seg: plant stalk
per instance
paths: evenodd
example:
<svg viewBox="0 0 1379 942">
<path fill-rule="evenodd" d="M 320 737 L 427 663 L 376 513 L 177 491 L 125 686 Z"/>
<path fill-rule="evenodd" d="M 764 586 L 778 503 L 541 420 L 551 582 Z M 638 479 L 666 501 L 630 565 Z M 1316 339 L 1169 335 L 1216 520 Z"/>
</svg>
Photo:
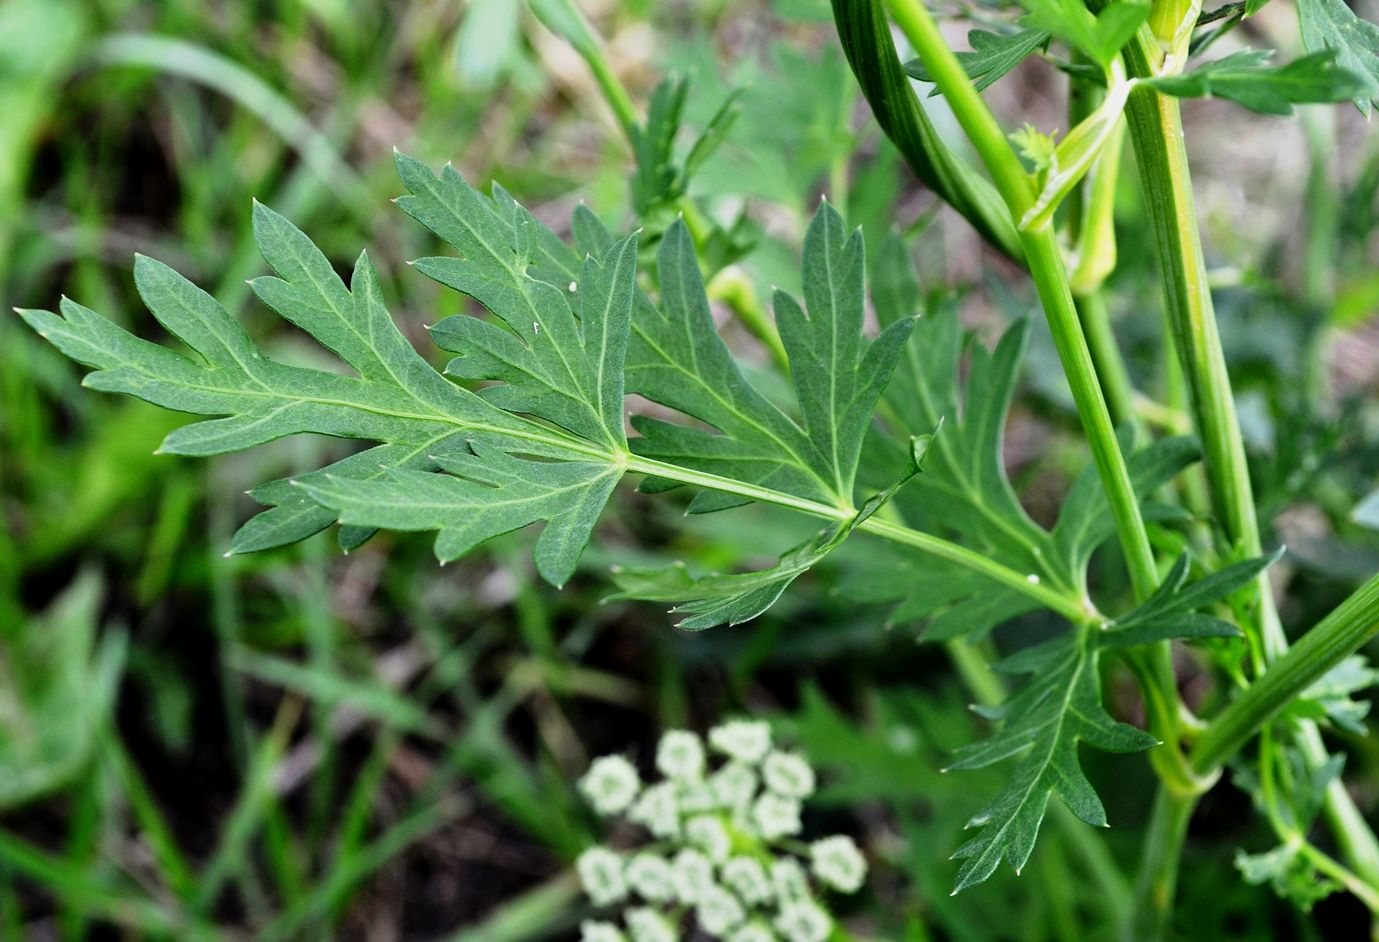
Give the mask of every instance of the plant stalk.
<svg viewBox="0 0 1379 942">
<path fill-rule="evenodd" d="M 1024 257 L 1043 308 L 1110 508 L 1137 601 L 1147 599 L 1157 585 L 1158 573 L 1139 505 L 1071 292 L 1060 244 L 1051 224 L 1018 229 Z M 1037 197 L 1033 183 L 998 123 L 944 39 L 922 0 L 887 0 L 891 14 L 921 60 L 986 167 L 1013 220 L 1023 219 Z M 1178 792 L 1200 792 L 1202 784 L 1193 778 L 1181 752 L 1177 687 L 1168 643 L 1161 643 L 1145 653 L 1134 653 L 1126 659 L 1144 690 L 1151 730 L 1163 744 L 1150 752 L 1156 772 Z"/>
</svg>

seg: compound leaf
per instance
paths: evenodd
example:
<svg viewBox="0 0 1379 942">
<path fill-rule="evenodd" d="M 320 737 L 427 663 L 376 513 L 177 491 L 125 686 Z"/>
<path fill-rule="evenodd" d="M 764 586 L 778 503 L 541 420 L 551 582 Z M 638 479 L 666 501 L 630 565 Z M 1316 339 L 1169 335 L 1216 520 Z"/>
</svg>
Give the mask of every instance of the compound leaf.
<svg viewBox="0 0 1379 942">
<path fill-rule="evenodd" d="M 1266 65 L 1273 55 L 1271 51 L 1243 50 L 1201 65 L 1192 71 L 1180 75 L 1151 78 L 1146 82 L 1165 94 L 1188 98 L 1216 97 L 1233 101 L 1251 110 L 1266 114 L 1289 115 L 1295 104 L 1337 102 L 1355 99 L 1363 90 L 1361 80 L 1337 66 L 1334 51 L 1328 49 L 1277 67 Z"/>
<path fill-rule="evenodd" d="M 967 826 L 981 830 L 952 855 L 964 861 L 958 872 L 954 893 L 986 880 L 1004 859 L 1020 872 L 1032 851 L 1050 796 L 1056 793 L 1079 818 L 1093 826 L 1107 826 L 1104 806 L 1080 767 L 1077 744 L 1082 741 L 1108 752 L 1133 752 L 1156 746 L 1156 740 L 1140 729 L 1114 720 L 1101 705 L 1097 629 L 1078 625 L 1066 634 L 1015 654 L 1001 665 L 1004 672 L 1031 675 L 1031 680 L 1001 706 L 981 712 L 989 718 L 1004 721 L 1000 730 L 986 741 L 960 749 L 950 770 L 979 768 L 1023 753 L 1009 783 Z"/>
<path fill-rule="evenodd" d="M 978 91 L 984 90 L 1020 65 L 1025 59 L 1049 42 L 1050 34 L 1045 30 L 1027 29 L 1011 34 L 1003 34 L 982 30 L 972 30 L 966 35 L 972 50 L 956 52 L 957 58 Z M 904 64 L 906 73 L 917 80 L 929 82 L 933 80 L 921 60 L 915 59 Z M 930 96 L 939 94 L 936 88 Z"/>
<path fill-rule="evenodd" d="M 1303 45 L 1311 53 L 1330 51 L 1334 53 L 1337 66 L 1354 77 L 1360 84 L 1353 98 L 1358 109 L 1368 117 L 1374 102 L 1379 102 L 1379 26 L 1359 17 L 1343 0 L 1298 0 L 1297 6 Z"/>
</svg>

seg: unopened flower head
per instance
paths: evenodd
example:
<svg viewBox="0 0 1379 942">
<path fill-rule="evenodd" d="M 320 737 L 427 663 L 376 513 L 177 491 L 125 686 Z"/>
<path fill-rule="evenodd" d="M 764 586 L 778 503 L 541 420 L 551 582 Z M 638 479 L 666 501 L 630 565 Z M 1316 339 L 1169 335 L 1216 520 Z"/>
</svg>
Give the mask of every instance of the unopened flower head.
<svg viewBox="0 0 1379 942">
<path fill-rule="evenodd" d="M 775 895 L 782 902 L 806 898 L 809 892 L 808 877 L 802 865 L 795 858 L 783 858 L 774 862 L 770 868 L 770 876 Z"/>
<path fill-rule="evenodd" d="M 680 781 L 697 781 L 702 777 L 705 765 L 704 747 L 698 736 L 690 732 L 681 730 L 673 730 L 665 733 L 658 744 L 656 759 L 657 768 L 669 779 Z"/>
<path fill-rule="evenodd" d="M 626 810 L 637 796 L 642 784 L 635 769 L 624 757 L 610 754 L 595 760 L 586 774 L 578 783 L 579 790 L 598 814 L 609 816 L 618 814 Z"/>
<path fill-rule="evenodd" d="M 670 863 L 653 853 L 645 852 L 636 855 L 627 864 L 624 875 L 627 883 L 631 890 L 643 899 L 652 902 L 668 902 L 676 898 L 673 873 Z"/>
<path fill-rule="evenodd" d="M 787 903 L 781 909 L 774 922 L 776 928 L 786 942 L 825 942 L 832 930 L 833 922 L 828 913 L 812 900 L 804 899 Z"/>
<path fill-rule="evenodd" d="M 665 916 L 650 908 L 640 907 L 629 910 L 626 914 L 626 923 L 633 942 L 679 942 L 679 930 Z"/>
<path fill-rule="evenodd" d="M 746 911 L 736 897 L 722 887 L 711 883 L 699 895 L 695 909 L 696 919 L 702 929 L 709 934 L 721 937 L 746 919 Z"/>
<path fill-rule="evenodd" d="M 802 828 L 800 802 L 793 798 L 788 798 L 767 791 L 758 798 L 752 807 L 751 822 L 759 835 L 766 840 L 771 841 L 798 834 Z"/>
<path fill-rule="evenodd" d="M 778 942 L 778 938 L 768 926 L 758 922 L 754 922 L 735 929 L 727 938 L 726 942 Z"/>
<path fill-rule="evenodd" d="M 777 751 L 767 756 L 762 767 L 763 779 L 768 789 L 786 798 L 805 799 L 814 793 L 816 782 L 814 771 L 806 761 L 797 754 Z"/>
<path fill-rule="evenodd" d="M 685 827 L 686 838 L 691 844 L 702 852 L 715 864 L 722 864 L 727 860 L 732 848 L 732 840 L 722 819 L 714 815 L 701 815 L 689 820 Z"/>
<path fill-rule="evenodd" d="M 677 853 L 672 863 L 672 874 L 677 897 L 683 903 L 692 904 L 697 902 L 702 892 L 715 883 L 714 868 L 710 860 L 697 850 L 685 849 Z"/>
<path fill-rule="evenodd" d="M 645 827 L 657 838 L 670 839 L 678 837 L 681 831 L 680 820 L 680 804 L 674 784 L 669 782 L 662 782 L 647 788 L 628 812 L 628 819 Z"/>
<path fill-rule="evenodd" d="M 850 837 L 839 835 L 816 841 L 811 847 L 811 868 L 814 874 L 823 884 L 845 893 L 855 893 L 861 886 L 866 876 L 866 862 L 856 844 Z"/>
<path fill-rule="evenodd" d="M 751 766 L 741 761 L 732 761 L 725 765 L 711 776 L 709 785 L 719 806 L 734 811 L 743 811 L 749 807 L 758 790 L 759 782 L 757 774 Z"/>
<path fill-rule="evenodd" d="M 749 905 L 760 905 L 769 902 L 774 895 L 770 879 L 763 864 L 755 858 L 739 856 L 729 860 L 723 865 L 721 877 L 723 884 Z"/>
<path fill-rule="evenodd" d="M 707 755 L 704 741 L 690 731 L 670 731 L 661 738 L 654 759 L 663 779 L 643 782 L 630 762 L 617 756 L 596 760 L 579 783 L 579 790 L 597 811 L 641 825 L 644 846 L 622 853 L 600 846 L 581 854 L 575 866 L 595 906 L 623 908 L 620 916 L 583 923 L 581 942 L 682 942 L 682 933 L 711 942 L 826 942 L 834 923 L 818 894 L 824 891 L 856 892 L 866 877 L 866 862 L 851 837 L 829 836 L 806 847 L 793 837 L 802 831 L 802 802 L 815 791 L 815 774 L 801 754 L 773 750 L 769 725 L 740 719 L 714 728 L 707 737 L 714 756 Z"/>
<path fill-rule="evenodd" d="M 603 921 L 586 920 L 581 925 L 581 937 L 580 942 L 627 942 L 626 937 L 616 925 Z"/>
<path fill-rule="evenodd" d="M 710 745 L 717 751 L 737 760 L 750 764 L 756 764 L 763 760 L 771 748 L 771 733 L 769 724 L 759 721 L 733 720 L 714 727 L 709 734 Z"/>
<path fill-rule="evenodd" d="M 597 846 L 587 850 L 577 859 L 576 867 L 586 892 L 596 906 L 604 906 L 621 901 L 627 897 L 627 887 L 623 874 L 623 862 L 621 856 L 606 848 Z"/>
</svg>

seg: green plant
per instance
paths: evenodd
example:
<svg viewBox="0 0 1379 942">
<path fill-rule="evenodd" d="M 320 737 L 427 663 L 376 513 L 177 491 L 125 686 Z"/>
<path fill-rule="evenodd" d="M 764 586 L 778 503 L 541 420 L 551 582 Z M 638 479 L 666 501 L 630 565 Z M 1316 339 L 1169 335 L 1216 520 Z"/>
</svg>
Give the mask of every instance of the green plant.
<svg viewBox="0 0 1379 942">
<path fill-rule="evenodd" d="M 502 323 L 462 314 L 435 323 L 430 337 L 457 356 L 438 373 L 393 324 L 374 265 L 362 254 L 347 285 L 309 238 L 268 207 L 254 207 L 254 241 L 276 275 L 252 281 L 256 296 L 343 361 L 330 371 L 273 362 L 218 302 L 160 263 L 141 257 L 134 278 L 150 311 L 194 356 L 140 340 L 74 301 L 21 316 L 69 357 L 93 367 L 85 385 L 212 418 L 173 430 L 160 450 L 181 455 L 227 454 L 303 431 L 374 442 L 373 448 L 252 491 L 267 508 L 238 531 L 229 550 L 239 554 L 292 544 L 336 523 L 346 552 L 384 530 L 433 531 L 439 560 L 455 560 L 491 538 L 540 522 L 535 567 L 556 586 L 570 579 L 603 509 L 628 474 L 647 492 L 690 489 L 690 513 L 723 512 L 756 501 L 821 521 L 823 529 L 763 570 L 694 576 L 686 567 L 624 567 L 613 574 L 621 597 L 670 603 L 692 630 L 758 617 L 801 575 L 872 537 L 887 548 L 867 558 L 898 623 L 926 622 L 925 636 L 944 642 L 981 700 L 999 699 L 1005 684 L 987 670 L 991 631 L 1016 617 L 1047 610 L 1068 624 L 1051 640 L 1017 639 L 1000 670 L 1033 678 L 983 717 L 1002 725 L 989 740 L 961 751 L 954 768 L 975 768 L 1020 756 L 1009 782 L 971 822 L 978 832 L 958 850 L 957 890 L 987 879 L 1003 860 L 1023 868 L 1054 794 L 1087 824 L 1105 825 L 1103 804 L 1081 769 L 1079 742 L 1108 751 L 1148 750 L 1161 789 L 1143 854 L 1132 933 L 1149 938 L 1167 931 L 1183 837 L 1194 804 L 1233 760 L 1253 790 L 1284 851 L 1245 859 L 1243 872 L 1307 903 L 1336 885 L 1379 907 L 1379 846 L 1345 791 L 1315 723 L 1355 723 L 1353 693 L 1370 678 L 1350 657 L 1379 630 L 1379 581 L 1371 580 L 1289 649 L 1277 614 L 1254 499 L 1197 232 L 1176 98 L 1219 96 L 1271 114 L 1308 102 L 1353 100 L 1367 110 L 1376 80 L 1374 31 L 1339 4 L 1300 4 L 1307 56 L 1276 68 L 1247 50 L 1189 69 L 1191 58 L 1260 5 L 1207 21 L 1196 4 L 1028 0 L 1019 32 L 974 34 L 972 54 L 955 56 L 917 0 L 892 0 L 888 9 L 919 58 L 902 66 L 879 1 L 834 0 L 845 53 L 883 128 L 923 180 L 1032 277 L 1093 459 L 1047 527 L 1026 513 L 1004 468 L 1002 437 L 1029 329 L 1020 321 L 990 350 L 964 337 L 952 305 L 923 295 L 903 240 L 889 239 L 871 257 L 831 204 L 820 205 L 803 243 L 802 302 L 777 290 L 773 318 L 739 293 L 732 309 L 778 364 L 774 378 L 744 371 L 715 328 L 709 303 L 714 278 L 751 243 L 745 228 L 704 217 L 687 184 L 731 127 L 738 101 L 730 97 L 683 157 L 676 155 L 685 86 L 662 84 L 644 121 L 604 60 L 599 41 L 571 5 L 552 1 L 532 5 L 591 65 L 634 152 L 633 201 L 646 230 L 620 237 L 588 208 L 571 217 L 572 247 L 499 186 L 486 198 L 448 167 L 440 173 L 399 154 L 400 207 L 454 250 L 415 262 L 420 273 L 478 302 Z M 1195 438 L 1149 435 L 1144 415 L 1107 318 L 1103 287 L 1116 265 L 1113 218 L 1121 137 L 1129 131 L 1168 310 L 1167 333 Z M 1059 141 L 1031 127 L 1007 136 L 979 94 L 1030 55 L 1063 55 L 1075 89 L 1072 130 Z M 1190 640 L 1224 683 L 1219 708 L 1201 720 L 1181 701 L 1170 644 Z M 905 76 L 929 79 L 946 99 L 988 176 L 941 140 Z M 1104 703 L 1103 653 L 1130 669 L 1144 703 L 1148 732 L 1114 718 Z M 1131 584 L 1128 595 L 1097 579 L 1092 557 L 1113 537 Z M 1320 809 L 1341 851 L 1334 857 L 1308 838 Z M 633 392 L 661 408 L 637 410 L 626 433 L 625 397 Z M 866 338 L 867 272 L 880 333 Z M 1208 504 L 1189 489 L 1200 456 Z"/>
</svg>

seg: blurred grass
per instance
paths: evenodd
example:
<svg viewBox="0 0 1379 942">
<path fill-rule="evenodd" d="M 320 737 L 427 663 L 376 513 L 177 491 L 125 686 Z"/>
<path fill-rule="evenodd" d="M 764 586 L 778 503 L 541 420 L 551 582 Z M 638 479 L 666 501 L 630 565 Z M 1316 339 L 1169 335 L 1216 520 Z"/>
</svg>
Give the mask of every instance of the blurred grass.
<svg viewBox="0 0 1379 942">
<path fill-rule="evenodd" d="M 989 788 L 931 773 L 974 728 L 943 659 L 829 592 L 842 574 L 825 572 L 750 630 L 691 637 L 668 632 L 658 612 L 598 604 L 603 566 L 638 553 L 687 557 L 709 568 L 751 565 L 795 539 L 798 522 L 759 508 L 682 523 L 671 508 L 628 495 L 573 586 L 558 595 L 534 579 L 519 535 L 494 542 L 486 555 L 440 573 L 424 539 L 392 538 L 340 558 L 328 534 L 263 556 L 222 559 L 254 483 L 317 465 L 340 444 L 292 440 L 244 457 L 197 463 L 151 454 L 178 418 L 142 404 L 84 393 L 76 370 L 8 316 L 0 316 L 0 664 L 35 682 L 0 688 L 0 766 L 29 768 L 49 792 L 0 815 L 0 939 L 442 939 L 511 942 L 568 934 L 583 912 L 565 865 L 595 834 L 570 784 L 596 753 L 646 749 L 658 730 L 748 708 L 774 714 L 826 768 L 834 789 L 826 814 L 853 817 L 893 864 L 866 919 L 898 939 L 1082 939 L 1079 927 L 1112 925 L 1124 896 L 1103 865 L 1133 856 L 1134 827 L 1104 839 L 1065 831 L 1041 844 L 1027 881 L 1002 874 L 989 893 L 947 899 L 955 835 Z M 287 214 L 342 265 L 366 245 L 388 273 L 427 249 L 425 236 L 390 207 L 393 145 L 434 163 L 450 159 L 475 183 L 498 179 L 543 217 L 562 223 L 578 199 L 627 224 L 629 153 L 581 59 L 509 0 L 360 4 L 331 0 L 226 3 L 135 0 L 2 0 L 0 14 L 0 285 L 9 305 L 48 307 L 63 292 L 155 336 L 127 275 L 134 251 L 161 257 L 212 291 L 282 358 L 310 362 L 316 354 L 250 301 L 243 280 L 261 271 L 248 224 L 253 197 Z M 747 83 L 742 118 L 691 194 L 723 224 L 748 207 L 761 239 L 743 277 L 758 289 L 792 283 L 800 224 L 826 190 L 873 239 L 889 228 L 928 224 L 928 204 L 858 107 L 818 2 L 656 4 L 586 4 L 638 103 L 668 68 L 694 73 L 688 120 L 701 127 L 735 84 Z M 1316 411 L 1289 399 L 1266 349 L 1248 362 L 1275 443 L 1259 464 L 1280 514 L 1304 492 L 1327 495 L 1325 549 L 1379 553 L 1379 541 L 1341 525 L 1353 493 L 1375 486 L 1374 416 L 1362 409 L 1328 419 L 1335 436 L 1316 436 Z M 1339 327 L 1372 321 L 1376 155 L 1342 193 Z M 1216 864 L 1192 872 L 1185 903 L 1211 931 L 1256 938 L 1290 913 Z M 924 271 L 972 280 L 980 317 L 1028 302 L 989 283 L 969 236 L 940 217 L 925 238 Z M 409 335 L 464 303 L 416 277 L 386 282 Z M 1264 274 L 1265 245 L 1239 307 L 1272 298 L 1274 324 L 1297 326 L 1301 304 Z M 1112 820 L 1133 826 L 1148 785 L 1125 761 L 1097 770 L 1125 786 Z M 1042 448 L 1056 455 L 1068 420 L 1052 390 L 1032 423 Z M 1218 855 L 1257 836 L 1227 809 L 1200 852 Z M 43 733 L 42 761 L 16 751 L 21 726 Z M 765 356 L 738 324 L 724 332 L 758 363 Z M 1132 298 L 1149 274 L 1130 265 L 1121 276 Z M 1324 481 L 1291 472 L 1326 455 Z M 1153 337 L 1153 318 L 1140 318 L 1126 335 Z"/>
</svg>

